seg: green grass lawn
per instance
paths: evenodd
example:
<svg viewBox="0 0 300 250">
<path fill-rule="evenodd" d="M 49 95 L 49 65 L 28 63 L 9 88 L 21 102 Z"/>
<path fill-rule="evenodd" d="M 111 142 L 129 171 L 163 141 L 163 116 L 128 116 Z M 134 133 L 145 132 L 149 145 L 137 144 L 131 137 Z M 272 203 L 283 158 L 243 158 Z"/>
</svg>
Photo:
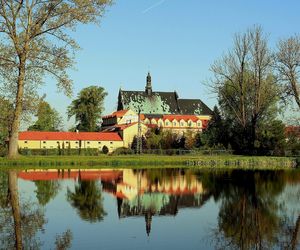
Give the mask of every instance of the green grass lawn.
<svg viewBox="0 0 300 250">
<path fill-rule="evenodd" d="M 136 168 L 161 167 L 182 167 L 199 168 L 203 167 L 226 168 L 237 168 L 282 169 L 291 168 L 296 166 L 296 162 L 295 158 L 283 157 L 258 157 L 230 155 L 213 156 L 193 155 L 180 155 L 176 156 L 156 155 L 124 155 L 116 156 L 102 155 L 100 156 L 21 156 L 17 159 L 10 160 L 6 158 L 0 158 L 0 167 L 22 167 L 62 167 L 75 166 L 87 168 L 92 167 L 132 167 Z"/>
</svg>

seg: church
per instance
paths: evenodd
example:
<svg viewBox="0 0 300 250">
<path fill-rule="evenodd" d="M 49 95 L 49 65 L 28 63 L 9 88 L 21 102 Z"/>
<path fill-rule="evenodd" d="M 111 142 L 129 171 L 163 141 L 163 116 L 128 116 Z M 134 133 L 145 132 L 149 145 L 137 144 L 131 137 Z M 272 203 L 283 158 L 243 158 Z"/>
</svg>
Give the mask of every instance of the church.
<svg viewBox="0 0 300 250">
<path fill-rule="evenodd" d="M 151 128 L 159 128 L 170 131 L 179 135 L 190 132 L 193 133 L 201 132 L 206 128 L 211 117 L 212 112 L 210 108 L 199 99 L 180 99 L 176 91 L 172 92 L 165 92 L 153 91 L 151 77 L 150 73 L 147 73 L 145 91 L 127 91 L 120 89 L 118 97 L 118 106 L 116 111 L 111 114 L 102 117 L 102 132 L 118 132 L 124 140 L 124 145 L 130 147 L 132 140 L 138 133 L 138 123 L 140 120 L 141 129 L 141 133 L 144 134 Z"/>
<path fill-rule="evenodd" d="M 161 92 L 152 90 L 152 84 L 151 77 L 150 73 L 147 74 L 146 82 L 145 91 L 127 91 L 120 89 L 118 99 L 118 110 L 131 110 L 137 113 L 139 112 L 147 116 L 156 115 L 164 115 L 168 114 L 179 115 L 188 115 L 205 116 L 209 116 L 212 114 L 212 110 L 205 104 L 199 99 L 180 99 L 176 91 L 172 92 Z"/>
</svg>

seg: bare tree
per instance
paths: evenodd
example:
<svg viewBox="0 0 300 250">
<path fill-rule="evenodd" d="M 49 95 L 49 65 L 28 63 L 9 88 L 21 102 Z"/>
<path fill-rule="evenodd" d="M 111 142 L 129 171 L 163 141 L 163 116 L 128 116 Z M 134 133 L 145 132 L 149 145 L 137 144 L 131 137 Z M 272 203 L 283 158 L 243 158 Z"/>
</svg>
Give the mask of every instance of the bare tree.
<svg viewBox="0 0 300 250">
<path fill-rule="evenodd" d="M 253 149 L 256 138 L 257 128 L 260 121 L 264 119 L 270 113 L 270 109 L 275 102 L 278 93 L 275 80 L 273 76 L 272 67 L 273 62 L 272 57 L 267 45 L 267 38 L 260 26 L 255 26 L 246 32 L 235 35 L 233 48 L 219 60 L 214 63 L 211 67 L 214 77 L 212 84 L 213 91 L 218 95 L 221 109 L 236 125 L 242 128 L 242 133 L 249 138 L 249 146 Z"/>
<path fill-rule="evenodd" d="M 278 71 L 278 77 L 282 83 L 284 88 L 285 99 L 288 97 L 292 97 L 295 101 L 300 110 L 300 85 L 299 81 L 300 75 L 299 76 L 300 70 L 300 35 L 296 35 L 284 40 L 280 40 L 277 46 L 278 50 L 276 54 L 276 67 Z"/>
<path fill-rule="evenodd" d="M 72 83 L 67 74 L 66 70 L 73 65 L 73 56 L 72 52 L 78 47 L 76 43 L 67 33 L 68 30 L 75 30 L 77 24 L 96 23 L 103 14 L 106 6 L 111 3 L 111 0 L 0 0 L 0 75 L 5 88 L 10 90 L 14 97 L 14 114 L 9 141 L 9 158 L 17 157 L 18 141 L 18 134 L 25 96 L 39 84 L 45 74 L 51 74 L 57 81 L 57 85 L 59 89 L 70 95 L 72 90 Z"/>
</svg>

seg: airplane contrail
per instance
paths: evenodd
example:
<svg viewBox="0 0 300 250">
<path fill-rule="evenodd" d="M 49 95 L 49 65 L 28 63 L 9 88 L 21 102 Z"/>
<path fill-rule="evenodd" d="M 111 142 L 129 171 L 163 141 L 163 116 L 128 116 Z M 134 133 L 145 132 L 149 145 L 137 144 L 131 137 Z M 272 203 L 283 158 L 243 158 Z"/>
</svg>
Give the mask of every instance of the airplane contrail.
<svg viewBox="0 0 300 250">
<path fill-rule="evenodd" d="M 166 0 L 162 0 L 152 5 L 146 9 L 142 11 L 142 14 L 144 14 L 153 9 L 164 3 Z"/>
</svg>

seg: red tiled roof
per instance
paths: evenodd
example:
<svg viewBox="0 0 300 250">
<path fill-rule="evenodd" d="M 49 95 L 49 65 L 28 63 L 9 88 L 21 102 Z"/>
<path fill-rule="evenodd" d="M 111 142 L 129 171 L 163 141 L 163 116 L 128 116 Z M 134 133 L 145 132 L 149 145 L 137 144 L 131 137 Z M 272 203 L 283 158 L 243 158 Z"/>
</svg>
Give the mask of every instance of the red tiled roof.
<svg viewBox="0 0 300 250">
<path fill-rule="evenodd" d="M 121 130 L 121 131 L 138 123 L 136 122 L 132 122 L 134 123 L 122 124 L 116 124 L 106 128 L 101 132 L 105 133 L 109 133 L 108 132 L 113 130 L 113 131 L 117 129 L 117 130 Z"/>
<path fill-rule="evenodd" d="M 198 122 L 196 121 L 201 120 L 195 115 L 163 115 L 163 120 L 169 119 L 167 120 L 171 121 L 175 120 L 179 121 L 182 120 L 187 121 L 192 120 L 194 122 Z"/>
<path fill-rule="evenodd" d="M 109 115 L 104 116 L 101 118 L 107 118 L 116 117 L 120 118 L 118 117 L 122 117 L 129 111 L 127 110 L 118 110 L 120 111 L 116 111 Z"/>
<path fill-rule="evenodd" d="M 125 124 L 114 125 L 118 128 L 120 128 L 120 130 L 123 130 L 134 125 L 138 123 L 139 122 L 135 122 L 131 123 Z"/>
<path fill-rule="evenodd" d="M 169 115 L 163 115 L 163 117 L 161 118 L 158 117 L 148 118 L 150 120 L 155 119 L 157 122 L 160 118 L 161 119 L 164 121 L 168 119 L 170 121 L 176 120 L 178 121 L 182 120 L 187 121 L 192 120 L 194 122 L 198 122 L 196 121 L 201 120 L 195 115 L 177 115 L 171 114 Z"/>
<path fill-rule="evenodd" d="M 82 140 L 85 141 L 122 141 L 122 139 L 118 133 L 111 132 L 111 133 L 105 132 L 107 133 L 97 132 L 55 132 L 33 131 L 26 131 L 24 132 L 20 132 L 19 135 L 19 140 L 35 140 L 40 141 L 45 140 L 43 141 L 50 140 L 56 140 L 77 141 Z"/>
</svg>

